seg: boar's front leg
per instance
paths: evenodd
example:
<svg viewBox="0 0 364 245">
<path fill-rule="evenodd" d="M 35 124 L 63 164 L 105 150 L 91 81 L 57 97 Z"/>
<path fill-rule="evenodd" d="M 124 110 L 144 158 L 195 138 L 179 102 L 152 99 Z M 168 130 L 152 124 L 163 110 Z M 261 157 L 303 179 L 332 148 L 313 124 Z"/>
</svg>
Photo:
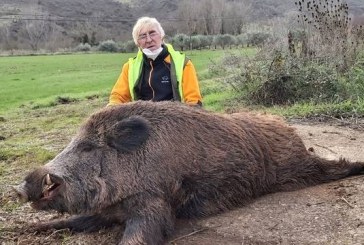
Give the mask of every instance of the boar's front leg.
<svg viewBox="0 0 364 245">
<path fill-rule="evenodd" d="M 115 222 L 104 218 L 99 215 L 79 215 L 77 216 L 73 216 L 67 219 L 61 219 L 43 223 L 35 226 L 34 229 L 38 231 L 43 231 L 51 229 L 57 229 L 55 230 L 65 229 L 69 229 L 74 232 L 92 232 L 97 231 L 101 229 L 110 227 L 115 224 Z"/>
<path fill-rule="evenodd" d="M 174 228 L 175 217 L 169 204 L 161 198 L 152 196 L 148 194 L 139 194 L 138 197 L 128 200 L 126 207 L 129 212 L 129 214 L 125 224 L 125 229 L 123 237 L 119 244 L 122 245 L 129 245 L 146 244 L 150 245 L 159 244 L 163 244 L 165 240 L 172 232 Z"/>
<path fill-rule="evenodd" d="M 78 215 L 72 216 L 67 219 L 61 219 L 43 223 L 37 225 L 33 228 L 38 231 L 42 231 L 52 229 L 60 230 L 61 229 L 69 229 L 74 232 L 92 232 L 97 231 L 101 229 L 110 227 L 116 224 L 122 224 L 125 220 L 125 216 L 122 210 L 121 204 L 120 207 L 116 206 L 109 208 L 96 214 L 88 215 Z"/>
</svg>

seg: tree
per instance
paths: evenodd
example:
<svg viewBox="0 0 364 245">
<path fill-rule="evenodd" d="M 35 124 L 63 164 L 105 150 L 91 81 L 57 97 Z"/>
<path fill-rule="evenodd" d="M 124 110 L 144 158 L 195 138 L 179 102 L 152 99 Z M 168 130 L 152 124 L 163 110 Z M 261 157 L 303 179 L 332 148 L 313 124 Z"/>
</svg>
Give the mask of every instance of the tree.
<svg viewBox="0 0 364 245">
<path fill-rule="evenodd" d="M 194 0 L 186 0 L 180 3 L 178 9 L 178 17 L 182 20 L 178 27 L 179 31 L 189 35 L 200 34 L 210 35 L 213 34 L 232 34 L 236 35 L 241 33 L 243 27 L 247 21 L 251 7 L 251 0 L 235 0 L 231 1 L 225 0 L 202 0 L 198 1 Z"/>
<path fill-rule="evenodd" d="M 124 45 L 125 52 L 133 52 L 137 50 L 137 46 L 135 44 L 133 40 L 128 40 L 130 41 L 127 41 Z"/>
<path fill-rule="evenodd" d="M 244 47 L 244 45 L 247 45 L 247 35 L 245 34 L 241 34 L 237 36 L 237 44 L 240 45 L 242 46 L 240 47 Z"/>
<path fill-rule="evenodd" d="M 200 35 L 198 35 L 200 42 L 200 47 L 202 48 L 206 48 L 207 46 L 209 49 L 212 43 L 212 39 L 213 40 L 212 36 Z"/>
<path fill-rule="evenodd" d="M 199 49 L 201 46 L 201 41 L 199 36 L 192 36 L 191 39 L 191 44 L 190 48 L 193 49 Z"/>
<path fill-rule="evenodd" d="M 96 33 L 94 30 L 91 35 L 90 44 L 92 46 L 97 46 L 98 44 L 97 40 L 96 39 Z"/>
<path fill-rule="evenodd" d="M 30 19 L 20 21 L 24 24 L 21 32 L 23 39 L 25 39 L 31 48 L 31 49 L 35 51 L 39 49 L 40 44 L 44 43 L 48 40 L 49 36 L 49 35 L 52 31 L 51 25 L 49 20 L 50 18 L 48 14 L 43 14 L 46 12 L 41 10 L 41 8 L 37 6 L 33 6 L 31 10 L 32 14 L 33 12 L 33 17 Z"/>
<path fill-rule="evenodd" d="M 193 34 L 197 34 L 197 30 L 198 20 L 199 19 L 198 14 L 198 7 L 196 7 L 195 2 L 197 1 L 187 0 L 185 1 L 181 1 L 178 8 L 178 15 L 181 20 L 180 25 L 180 32 L 184 33 L 190 36 Z"/>
<path fill-rule="evenodd" d="M 172 42 L 174 46 L 182 51 L 184 51 L 184 48 L 190 46 L 188 45 L 189 43 L 189 37 L 185 34 L 177 34 L 173 37 Z"/>
<path fill-rule="evenodd" d="M 225 18 L 224 17 L 223 26 L 224 32 L 227 34 L 238 35 L 242 33 L 242 29 L 243 27 L 248 21 L 249 14 L 252 8 L 252 3 L 248 0 L 244 0 L 246 1 L 234 1 L 227 4 L 223 14 Z"/>
<path fill-rule="evenodd" d="M 230 46 L 230 50 L 233 44 L 234 46 L 237 42 L 237 38 L 234 36 L 230 34 L 224 34 L 222 37 L 224 44 L 224 45 L 228 45 Z"/>
<path fill-rule="evenodd" d="M 9 50 L 13 49 L 17 47 L 17 43 L 13 41 L 12 42 L 11 30 L 11 26 L 9 25 L 4 25 L 0 27 L 0 44 L 2 44 L 2 49 Z"/>
<path fill-rule="evenodd" d="M 219 34 L 220 35 L 215 35 L 213 41 L 214 46 L 215 44 L 215 49 L 216 47 L 217 46 L 221 46 L 223 50 L 225 47 L 225 45 L 223 35 Z"/>
</svg>

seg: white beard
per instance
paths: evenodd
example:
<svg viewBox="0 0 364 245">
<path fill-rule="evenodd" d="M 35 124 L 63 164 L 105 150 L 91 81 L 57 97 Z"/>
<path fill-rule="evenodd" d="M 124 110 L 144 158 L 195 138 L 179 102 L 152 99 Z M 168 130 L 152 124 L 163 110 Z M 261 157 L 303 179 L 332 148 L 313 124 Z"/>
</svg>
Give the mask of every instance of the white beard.
<svg viewBox="0 0 364 245">
<path fill-rule="evenodd" d="M 155 60 L 160 53 L 161 53 L 163 49 L 161 46 L 160 48 L 153 51 L 152 51 L 148 49 L 147 48 L 142 50 L 143 53 L 149 58 L 153 60 Z"/>
</svg>

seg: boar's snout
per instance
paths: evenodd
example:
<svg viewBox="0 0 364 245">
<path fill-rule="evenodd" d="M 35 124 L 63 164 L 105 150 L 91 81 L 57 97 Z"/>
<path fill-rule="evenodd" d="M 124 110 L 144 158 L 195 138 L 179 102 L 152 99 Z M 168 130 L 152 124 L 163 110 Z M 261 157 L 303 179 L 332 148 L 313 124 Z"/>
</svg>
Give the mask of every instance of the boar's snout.
<svg viewBox="0 0 364 245">
<path fill-rule="evenodd" d="M 50 173 L 44 173 L 44 171 L 35 171 L 27 176 L 24 182 L 17 186 L 13 188 L 21 202 L 26 202 L 31 201 L 33 207 L 38 209 L 42 209 L 55 200 L 64 182 L 62 178 Z"/>
<path fill-rule="evenodd" d="M 25 187 L 25 182 L 21 183 L 21 184 L 17 186 L 13 186 L 12 188 L 15 193 L 20 201 L 24 203 L 30 200 L 29 199 L 29 198 L 26 192 Z"/>
</svg>

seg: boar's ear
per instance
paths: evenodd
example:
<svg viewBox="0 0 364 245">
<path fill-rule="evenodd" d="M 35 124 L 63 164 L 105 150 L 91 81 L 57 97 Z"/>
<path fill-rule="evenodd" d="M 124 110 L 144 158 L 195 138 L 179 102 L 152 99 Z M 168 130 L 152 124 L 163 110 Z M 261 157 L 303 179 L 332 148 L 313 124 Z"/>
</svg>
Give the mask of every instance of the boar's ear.
<svg viewBox="0 0 364 245">
<path fill-rule="evenodd" d="M 124 152 L 130 152 L 136 150 L 148 139 L 149 135 L 150 127 L 149 122 L 145 118 L 138 116 L 132 116 L 122 120 L 113 125 L 111 129 L 107 133 L 106 140 L 108 145 L 115 148 L 119 151 Z"/>
</svg>

